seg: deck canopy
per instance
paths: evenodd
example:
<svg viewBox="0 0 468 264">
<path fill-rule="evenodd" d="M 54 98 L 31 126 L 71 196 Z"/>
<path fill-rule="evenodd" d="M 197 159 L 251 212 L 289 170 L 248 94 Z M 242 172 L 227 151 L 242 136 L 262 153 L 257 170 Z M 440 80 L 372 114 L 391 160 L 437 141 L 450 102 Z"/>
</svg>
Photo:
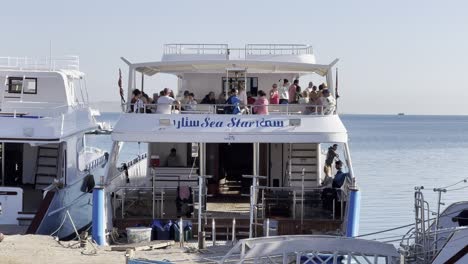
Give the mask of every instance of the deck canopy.
<svg viewBox="0 0 468 264">
<path fill-rule="evenodd" d="M 305 74 L 316 73 L 324 77 L 334 64 L 335 62 L 329 65 L 302 63 L 270 61 L 238 60 L 201 60 L 197 61 L 165 61 L 141 63 L 130 64 L 136 71 L 144 74 L 150 76 L 160 73 L 178 74 L 189 73 L 224 73 L 228 70 L 237 69 L 245 69 L 251 73 L 284 73 Z"/>
</svg>

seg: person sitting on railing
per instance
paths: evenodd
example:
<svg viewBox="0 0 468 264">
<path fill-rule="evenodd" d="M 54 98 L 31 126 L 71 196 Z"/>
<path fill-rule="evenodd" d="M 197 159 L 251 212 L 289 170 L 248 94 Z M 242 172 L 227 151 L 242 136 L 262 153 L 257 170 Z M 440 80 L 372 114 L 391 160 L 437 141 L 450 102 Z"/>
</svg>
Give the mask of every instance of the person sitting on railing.
<svg viewBox="0 0 468 264">
<path fill-rule="evenodd" d="M 215 95 L 215 93 L 211 91 L 212 92 L 210 92 L 202 99 L 201 104 L 214 104 L 212 105 L 216 104 Z M 223 100 L 224 102 L 224 97 Z"/>
<path fill-rule="evenodd" d="M 240 107 L 241 101 L 238 96 L 238 90 L 234 88 L 230 90 L 230 95 L 229 97 L 225 103 L 228 106 L 225 106 L 225 114 L 241 114 L 241 110 Z"/>
<path fill-rule="evenodd" d="M 268 101 L 266 97 L 266 93 L 262 90 L 261 90 L 257 92 L 259 96 L 257 100 L 255 101 L 253 110 L 254 114 L 265 115 L 269 114 L 268 113 L 268 105 L 269 105 Z"/>
<path fill-rule="evenodd" d="M 273 104 L 279 104 L 279 95 L 277 85 L 276 83 L 272 85 L 272 89 L 270 91 L 270 102 L 268 103 Z"/>
<path fill-rule="evenodd" d="M 289 102 L 289 83 L 288 79 L 284 79 L 283 81 L 283 85 L 282 86 L 278 88 L 279 96 L 279 104 L 288 104 Z"/>
<path fill-rule="evenodd" d="M 187 111 L 196 111 L 196 108 L 197 102 L 194 98 L 194 93 L 189 93 L 187 102 L 186 103 L 184 106 L 184 110 Z"/>
<path fill-rule="evenodd" d="M 346 178 L 351 178 L 350 174 L 342 172 L 343 163 L 341 160 L 337 160 L 335 163 L 335 167 L 337 171 L 334 177 L 332 185 L 332 188 L 340 188 L 344 185 Z"/>
<path fill-rule="evenodd" d="M 320 98 L 321 102 L 320 105 L 322 106 L 322 110 L 324 115 L 329 115 L 334 113 L 336 108 L 336 101 L 334 97 L 332 96 L 331 95 L 329 90 L 327 89 L 323 89 L 322 92 L 322 97 Z"/>
<path fill-rule="evenodd" d="M 177 105 L 180 103 L 172 97 L 170 97 L 170 95 L 172 91 L 168 88 L 164 88 L 162 97 L 161 95 L 157 102 L 157 108 L 156 113 L 163 114 L 170 114 L 171 112 L 172 104 Z"/>
</svg>

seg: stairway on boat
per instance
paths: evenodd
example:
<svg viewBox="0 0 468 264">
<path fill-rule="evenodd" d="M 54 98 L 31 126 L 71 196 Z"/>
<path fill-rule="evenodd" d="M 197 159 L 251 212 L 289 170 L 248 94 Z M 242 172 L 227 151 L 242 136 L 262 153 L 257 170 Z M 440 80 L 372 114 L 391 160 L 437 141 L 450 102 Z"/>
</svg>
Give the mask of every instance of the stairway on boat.
<svg viewBox="0 0 468 264">
<path fill-rule="evenodd" d="M 43 189 L 53 183 L 57 176 L 58 171 L 59 149 L 59 144 L 46 144 L 48 145 L 39 146 L 37 152 L 36 166 L 35 183 L 35 189 L 39 190 Z"/>
</svg>

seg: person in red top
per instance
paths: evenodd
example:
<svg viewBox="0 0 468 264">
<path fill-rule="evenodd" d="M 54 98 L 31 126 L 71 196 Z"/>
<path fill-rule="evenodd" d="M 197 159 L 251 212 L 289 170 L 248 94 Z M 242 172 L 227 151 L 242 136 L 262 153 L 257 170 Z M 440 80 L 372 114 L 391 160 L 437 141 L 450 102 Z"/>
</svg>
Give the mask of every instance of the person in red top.
<svg viewBox="0 0 468 264">
<path fill-rule="evenodd" d="M 267 115 L 268 113 L 268 105 L 269 105 L 268 101 L 266 97 L 266 93 L 262 90 L 261 89 L 258 93 L 259 97 L 258 98 L 255 102 L 254 107 L 254 113 L 256 114 L 263 115 Z"/>
<path fill-rule="evenodd" d="M 296 91 L 299 84 L 299 80 L 297 78 L 296 81 L 295 79 L 293 83 L 289 88 L 289 103 L 297 103 L 297 101 L 295 99 Z"/>
<path fill-rule="evenodd" d="M 277 84 L 276 83 L 272 85 L 272 89 L 270 91 L 270 102 L 268 103 L 273 104 L 279 104 L 279 96 Z"/>
<path fill-rule="evenodd" d="M 247 101 L 248 105 L 253 105 L 255 102 L 256 101 L 254 97 L 252 97 L 251 92 L 247 92 Z"/>
</svg>

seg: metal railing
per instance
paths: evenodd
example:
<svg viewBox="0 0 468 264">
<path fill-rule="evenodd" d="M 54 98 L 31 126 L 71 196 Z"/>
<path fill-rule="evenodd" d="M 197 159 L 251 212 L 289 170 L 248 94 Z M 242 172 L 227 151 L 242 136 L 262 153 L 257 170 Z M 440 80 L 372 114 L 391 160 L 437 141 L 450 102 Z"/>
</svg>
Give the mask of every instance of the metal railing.
<svg viewBox="0 0 468 264">
<path fill-rule="evenodd" d="M 0 69 L 7 69 L 30 70 L 48 70 L 52 71 L 59 70 L 79 70 L 79 56 L 67 56 L 60 58 L 40 58 L 18 57 L 0 57 Z"/>
<path fill-rule="evenodd" d="M 190 55 L 199 54 L 204 55 L 208 54 L 221 55 L 228 55 L 228 44 L 165 44 L 164 47 L 164 55 L 179 55 L 192 54 Z"/>
<path fill-rule="evenodd" d="M 164 55 L 225 55 L 227 59 L 248 59 L 249 56 L 259 56 L 282 55 L 300 55 L 313 54 L 313 50 L 310 45 L 298 44 L 247 44 L 241 48 L 231 48 L 226 44 L 190 44 L 183 43 L 179 44 L 166 44 L 164 47 Z"/>
<path fill-rule="evenodd" d="M 260 105 L 214 104 L 179 104 L 175 105 L 161 104 L 142 104 L 138 106 L 135 104 L 126 104 L 126 113 L 147 114 L 223 114 L 246 115 L 328 115 L 335 115 L 336 107 L 313 104 L 278 104 Z M 139 107 L 136 111 L 135 107 Z"/>
<path fill-rule="evenodd" d="M 313 54 L 313 50 L 311 46 L 307 45 L 299 44 L 247 44 L 245 47 L 246 56 L 251 55 L 294 55 Z"/>
</svg>

